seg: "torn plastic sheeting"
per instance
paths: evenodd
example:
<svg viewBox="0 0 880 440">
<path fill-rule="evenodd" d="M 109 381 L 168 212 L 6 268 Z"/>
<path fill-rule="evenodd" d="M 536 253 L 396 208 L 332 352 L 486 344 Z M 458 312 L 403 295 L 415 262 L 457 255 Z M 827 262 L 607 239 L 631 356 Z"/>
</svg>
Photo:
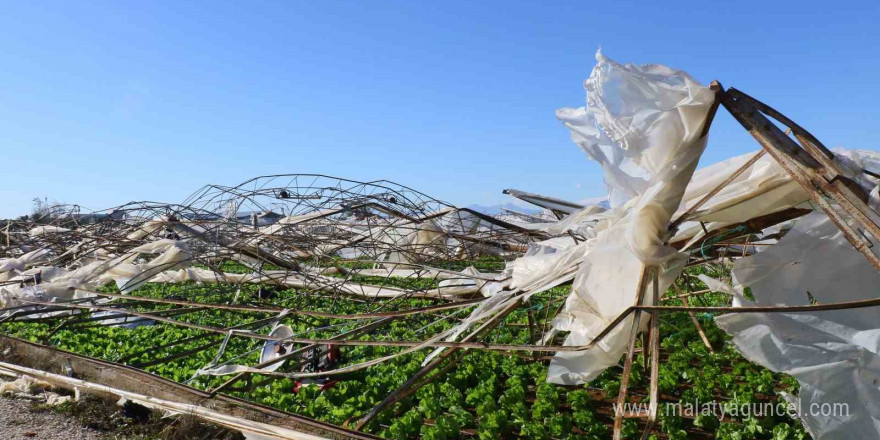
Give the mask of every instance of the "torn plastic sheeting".
<svg viewBox="0 0 880 440">
<path fill-rule="evenodd" d="M 17 258 L 10 258 L 0 259 L 0 281 L 6 281 L 17 275 L 21 271 L 40 262 L 47 261 L 48 257 L 52 252 L 48 249 L 38 249 L 27 253 Z"/>
<path fill-rule="evenodd" d="M 42 281 L 39 285 L 21 287 L 11 286 L 0 287 L 0 306 L 7 307 L 26 304 L 26 300 L 50 301 L 75 299 L 76 289 L 93 290 L 110 281 L 115 281 L 123 293 L 129 293 L 142 285 L 161 272 L 190 264 L 191 256 L 188 246 L 184 242 L 164 239 L 149 243 L 138 247 L 119 257 L 104 262 L 94 261 L 70 272 L 62 268 L 48 267 L 40 269 Z M 139 254 L 162 253 L 145 264 L 132 263 Z"/>
<path fill-rule="evenodd" d="M 119 259 L 105 262 L 95 262 L 74 271 L 51 267 L 43 268 L 43 283 L 37 286 L 14 286 L 0 287 L 0 306 L 7 307 L 25 305 L 27 300 L 47 301 L 76 299 L 91 295 L 81 290 L 92 290 L 109 281 L 115 281 L 123 293 L 128 293 L 147 282 L 170 283 L 181 283 L 190 282 L 211 283 L 256 284 L 265 283 L 293 288 L 302 288 L 338 292 L 354 296 L 373 298 L 419 297 L 452 299 L 477 293 L 490 297 L 496 290 L 494 276 L 487 276 L 470 266 L 458 274 L 446 273 L 437 288 L 414 292 L 392 287 L 368 285 L 313 273 L 307 277 L 290 274 L 284 271 L 246 274 L 220 273 L 206 269 L 190 267 L 173 270 L 161 270 L 190 264 L 189 253 L 185 245 L 169 240 L 162 240 L 135 249 Z M 125 263 L 140 253 L 164 252 L 146 264 Z"/>
<path fill-rule="evenodd" d="M 408 246 L 418 249 L 421 253 L 426 251 L 424 247 L 432 245 L 445 238 L 445 232 L 432 221 L 415 222 L 404 218 L 398 218 L 389 222 L 388 228 L 377 234 L 371 228 L 369 224 L 352 224 L 334 223 L 332 227 L 351 232 L 355 235 L 342 243 L 325 243 L 317 247 L 320 253 L 329 255 L 362 240 L 369 239 L 389 245 Z M 282 232 L 286 228 L 309 221 L 344 212 L 350 208 L 335 208 L 316 211 L 308 214 L 285 217 L 274 224 L 260 229 L 261 234 L 269 236 Z M 407 262 L 411 260 L 405 254 L 397 253 L 391 253 L 385 257 L 392 262 Z M 428 216 L 442 216 L 452 212 L 454 208 L 447 208 L 440 211 L 428 214 Z M 308 256 L 307 253 L 300 256 Z"/>
<path fill-rule="evenodd" d="M 286 344 L 281 341 L 266 341 L 261 351 L 259 364 L 263 364 L 281 357 L 292 349 L 292 344 Z M 288 326 L 283 324 L 277 323 L 270 333 L 270 336 L 282 338 L 286 338 L 294 336 L 292 329 Z M 285 361 L 281 360 L 272 364 L 265 366 L 265 370 L 275 371 L 283 365 Z M 215 359 L 215 362 L 220 359 Z"/>
<path fill-rule="evenodd" d="M 717 324 L 732 336 L 737 349 L 747 358 L 774 371 L 787 373 L 795 377 L 800 385 L 799 416 L 813 437 L 827 439 L 880 438 L 880 325 L 875 308 L 806 313 L 729 314 L 716 317 Z M 819 303 L 861 300 L 875 298 L 880 275 L 846 239 L 834 223 L 823 213 L 817 211 L 797 221 L 791 231 L 774 246 L 750 257 L 739 260 L 735 265 L 734 274 L 736 283 L 750 287 L 756 299 L 755 303 L 735 294 L 734 306 L 751 305 L 805 305 L 811 303 L 811 298 Z M 820 408 L 824 404 L 846 404 L 848 414 L 824 414 L 810 411 L 814 404 Z"/>
<path fill-rule="evenodd" d="M 47 389 L 52 388 L 52 384 L 45 381 L 40 380 L 25 376 L 21 376 L 10 382 L 4 382 L 0 383 L 0 395 L 22 393 L 27 394 L 44 391 Z"/>
<path fill-rule="evenodd" d="M 766 154 L 706 202 L 682 224 L 670 242 L 690 241 L 685 247 L 704 237 L 706 233 L 728 225 L 741 222 L 803 204 L 811 200 L 805 190 L 784 171 L 771 156 Z M 679 217 L 754 156 L 756 151 L 722 161 L 695 171 L 682 198 L 681 202 L 673 218 Z M 614 211 L 603 213 L 588 208 L 568 216 L 557 222 L 533 225 L 534 228 L 558 234 L 570 231 L 589 237 L 589 230 L 607 220 Z M 851 155 L 850 151 L 840 150 L 838 154 Z"/>
<path fill-rule="evenodd" d="M 686 242 L 682 249 L 689 248 L 717 229 L 795 207 L 812 208 L 809 195 L 770 155 L 764 155 L 708 200 L 681 225 L 669 242 L 674 243 Z M 694 172 L 673 219 L 680 216 L 757 154 L 759 150 L 709 165 Z M 614 221 L 614 210 L 603 212 L 592 207 L 588 207 L 555 222 L 531 224 L 528 228 L 555 234 L 571 232 L 587 238 L 593 238 L 595 229 L 603 229 L 602 222 Z M 880 153 L 872 151 L 836 148 L 832 150 L 852 179 L 866 187 L 871 188 L 871 183 L 864 173 L 859 173 L 853 170 L 880 168 Z M 532 253 L 550 253 L 571 247 L 574 243 L 570 238 L 555 238 L 532 244 Z M 573 138 L 583 141 L 584 137 L 573 134 Z"/>
<path fill-rule="evenodd" d="M 46 390 L 53 388 L 53 385 L 45 381 L 26 376 L 19 376 L 11 382 L 0 382 L 0 395 L 4 395 L 8 394 L 18 398 L 25 398 L 29 400 L 36 400 L 47 406 L 55 406 L 70 402 L 74 400 L 78 400 L 78 396 L 62 396 L 56 393 Z"/>
<path fill-rule="evenodd" d="M 367 285 L 318 274 L 310 274 L 309 276 L 291 275 L 286 272 L 280 273 L 250 274 L 218 273 L 207 269 L 191 268 L 162 272 L 148 280 L 152 282 L 179 283 L 190 281 L 210 283 L 265 283 L 294 288 L 334 291 L 350 295 L 371 298 L 394 298 L 402 296 L 433 298 L 453 298 L 481 292 L 486 296 L 491 294 L 488 286 L 491 282 L 489 278 L 470 266 L 458 275 L 449 275 L 447 280 L 441 281 L 437 288 L 414 292 L 392 287 Z"/>
<path fill-rule="evenodd" d="M 108 262 L 106 271 L 93 275 L 100 275 L 99 285 L 111 280 L 115 281 L 121 292 L 128 293 L 136 289 L 147 282 L 154 276 L 164 271 L 187 266 L 191 263 L 192 254 L 186 242 L 168 239 L 162 239 L 134 248 L 122 256 Z M 161 254 L 145 264 L 135 264 L 134 260 L 141 254 L 157 254 Z"/>
<path fill-rule="evenodd" d="M 424 341 L 420 344 L 412 346 L 396 353 L 356 364 L 348 365 L 337 369 L 318 372 L 302 372 L 282 373 L 276 372 L 263 368 L 256 368 L 245 365 L 230 364 L 213 367 L 209 367 L 198 370 L 194 376 L 209 375 L 221 376 L 242 373 L 251 373 L 280 376 L 294 379 L 299 378 L 319 377 L 343 374 L 361 370 L 426 348 L 448 336 L 456 328 L 452 328 L 442 332 Z M 490 301 L 495 298 L 490 298 Z"/>
<path fill-rule="evenodd" d="M 0 287 L 0 307 L 4 308 L 27 305 L 29 301 L 52 302 L 58 300 L 66 300 L 84 298 L 78 289 L 91 286 L 85 286 L 76 279 L 66 279 L 33 286 L 20 287 L 16 286 Z M 50 313 L 61 314 L 70 313 L 69 311 L 50 312 Z M 94 296 L 89 293 L 88 296 Z"/>
<path fill-rule="evenodd" d="M 778 163 L 772 156 L 765 154 L 736 178 L 723 188 L 693 214 L 693 220 L 707 222 L 739 222 L 788 208 L 809 200 L 809 195 Z M 697 170 L 685 194 L 681 209 L 682 213 L 693 205 L 706 194 L 720 184 L 760 151 L 755 151 L 720 162 L 707 167 Z"/>
<path fill-rule="evenodd" d="M 570 331 L 564 345 L 583 345 L 636 300 L 640 274 L 649 266 L 661 266 L 660 287 L 664 290 L 683 268 L 686 256 L 663 244 L 670 217 L 676 211 L 706 143 L 701 134 L 715 95 L 683 72 L 656 65 L 639 66 L 621 65 L 597 53 L 597 64 L 586 84 L 588 106 L 582 109 L 560 109 L 556 115 L 572 130 L 572 139 L 603 167 L 613 209 L 599 214 L 602 220 L 584 232 L 589 234 L 587 241 L 550 253 L 530 254 L 508 264 L 505 273 L 511 277 L 502 283 L 505 288 L 480 306 L 456 328 L 448 340 L 454 340 L 476 322 L 497 316 L 513 302 L 522 300 L 535 293 L 573 279 L 572 292 L 559 316 L 553 321 L 554 331 Z M 629 331 L 619 329 L 607 336 L 602 343 L 588 350 L 557 355 L 551 362 L 547 381 L 566 384 L 585 383 L 609 366 L 616 364 L 625 349 Z M 426 363 L 444 349 L 439 348 L 426 358 Z M 588 217 L 588 212 L 572 220 Z M 644 304 L 652 303 L 649 294 Z"/>
<path fill-rule="evenodd" d="M 711 232 L 723 227 L 795 207 L 812 209 L 810 195 L 769 155 L 764 155 L 706 202 L 682 224 L 671 242 L 680 242 L 687 240 L 683 248 L 689 248 Z M 758 152 L 753 152 L 720 162 L 696 171 L 675 217 L 679 216 L 743 165 Z M 836 158 L 848 164 L 845 168 L 859 169 L 870 166 L 880 160 L 880 154 L 870 151 L 835 149 Z M 867 188 L 874 186 L 861 174 L 855 180 Z"/>
<path fill-rule="evenodd" d="M 608 218 L 593 229 L 594 239 L 589 241 L 564 309 L 554 320 L 554 331 L 570 331 L 564 345 L 582 345 L 589 342 L 616 317 L 637 300 L 641 276 L 649 266 L 659 267 L 658 283 L 663 292 L 683 269 L 687 257 L 664 244 L 668 223 L 680 203 L 708 139 L 701 134 L 716 95 L 684 72 L 657 65 L 620 65 L 597 53 L 598 64 L 585 84 L 588 106 L 582 110 L 563 109 L 558 112 L 559 117 L 572 131 L 572 139 L 603 166 L 615 218 Z M 629 317 L 593 348 L 581 352 L 559 353 L 552 359 L 548 372 L 548 381 L 563 384 L 579 384 L 592 380 L 608 367 L 617 364 L 626 349 L 633 317 Z M 653 304 L 652 295 L 645 294 L 641 304 Z M 648 322 L 645 318 L 639 324 L 642 329 Z"/>
<path fill-rule="evenodd" d="M 44 226 L 39 226 L 32 229 L 28 231 L 28 235 L 32 237 L 38 237 L 42 235 L 51 234 L 57 234 L 69 232 L 72 230 L 66 228 L 55 226 L 49 225 Z"/>
</svg>

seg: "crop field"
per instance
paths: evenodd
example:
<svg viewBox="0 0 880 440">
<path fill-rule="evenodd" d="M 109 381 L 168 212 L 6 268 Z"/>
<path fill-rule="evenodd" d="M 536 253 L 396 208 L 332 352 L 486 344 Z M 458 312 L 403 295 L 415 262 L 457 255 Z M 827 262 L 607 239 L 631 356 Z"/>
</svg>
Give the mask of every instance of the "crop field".
<svg viewBox="0 0 880 440">
<path fill-rule="evenodd" d="M 686 3 L 588 2 L 555 4 L 444 2 L 426 7 L 414 2 L 242 2 L 115 5 L 97 2 L 47 9 L 20 2 L 4 9 L 7 35 L 3 138 L 9 151 L 0 194 L 0 434 L 0 438 L 86 438 L 57 427 L 78 419 L 84 436 L 106 440 L 880 440 L 880 152 L 870 131 L 875 92 L 871 8 L 779 6 L 708 8 Z M 52 417 L 27 417 L 29 408 Z"/>
<path fill-rule="evenodd" d="M 223 386 L 221 392 L 333 424 L 347 426 L 358 420 L 418 371 L 431 349 L 421 349 L 360 370 L 333 377 L 339 382 L 323 391 L 308 385 L 294 392 L 294 380 L 284 374 L 299 371 L 296 360 L 289 360 L 273 374 L 243 375 L 225 385 L 231 376 L 194 375 L 208 365 L 257 364 L 264 341 L 242 337 L 225 338 L 224 334 L 157 321 L 135 327 L 107 326 L 89 317 L 95 312 L 84 311 L 71 321 L 49 316 L 0 324 L 0 332 L 76 353 L 133 366 L 178 382 L 208 390 Z M 380 412 L 363 430 L 388 439 L 587 439 L 610 439 L 622 367 L 611 367 L 586 386 L 562 386 L 545 382 L 550 353 L 495 350 L 469 350 L 460 360 L 434 372 L 429 383 Z M 712 313 L 671 312 L 660 315 L 661 358 L 659 380 L 660 405 L 658 429 L 651 438 L 800 439 L 808 437 L 799 422 L 785 415 L 739 414 L 734 407 L 783 402 L 777 391 L 797 392 L 797 382 L 745 360 L 733 347 L 726 334 L 715 326 Z M 280 318 L 300 338 L 329 338 L 379 320 L 327 318 L 307 312 L 320 312 L 340 315 L 425 308 L 441 304 L 431 299 L 402 299 L 384 302 L 309 294 L 299 290 L 260 285 L 196 283 L 172 284 L 147 283 L 124 298 L 108 302 L 105 306 L 142 299 L 175 299 L 201 303 L 270 306 L 297 311 Z M 422 341 L 464 319 L 476 305 L 435 312 L 413 314 L 386 319 L 367 335 L 355 337 L 340 347 L 342 367 L 406 350 L 393 341 Z M 516 309 L 484 337 L 485 342 L 495 344 L 530 344 L 541 336 L 571 290 L 569 283 L 532 296 L 527 307 Z M 267 324 L 277 313 L 200 308 L 142 301 L 127 307 L 127 311 L 148 313 L 188 324 L 225 329 L 232 327 L 268 334 Z M 649 378 L 639 343 L 628 387 L 632 401 L 646 401 Z M 707 289 L 695 276 L 706 271 L 715 278 L 728 276 L 723 265 L 690 268 L 676 281 L 683 294 Z M 432 288 L 432 280 L 397 277 L 377 278 L 361 277 L 358 282 L 384 284 L 415 290 Z M 663 405 L 695 403 L 717 403 L 726 413 L 670 414 Z M 729 305 L 729 296 L 717 292 L 691 296 L 690 305 Z M 624 420 L 624 438 L 638 438 L 645 424 L 635 419 Z M 680 293 L 669 288 L 663 305 L 681 305 Z M 474 261 L 483 270 L 497 270 L 504 266 L 502 261 Z M 714 352 L 703 342 L 692 319 L 699 321 Z M 231 262 L 222 268 L 230 273 L 241 269 Z M 448 262 L 449 269 L 457 269 L 463 262 Z M 372 341 L 369 345 L 355 345 L 357 340 Z M 563 333 L 553 343 L 561 343 Z"/>
<path fill-rule="evenodd" d="M 463 439 L 777 439 L 877 437 L 877 352 L 876 287 L 880 282 L 880 256 L 872 240 L 880 235 L 875 196 L 880 185 L 879 154 L 860 150 L 829 151 L 809 133 L 749 94 L 715 83 L 706 88 L 679 71 L 617 63 L 598 53 L 585 108 L 560 108 L 557 114 L 581 149 L 602 165 L 609 198 L 592 205 L 511 189 L 504 193 L 542 210 L 493 212 L 456 206 L 386 179 L 364 182 L 319 174 L 260 175 L 234 186 L 206 184 L 180 203 L 134 202 L 86 215 L 77 207 L 55 206 L 4 224 L 0 264 L 0 333 L 34 342 L 44 347 L 9 339 L 0 366 L 7 375 L 45 378 L 64 388 L 84 386 L 172 413 L 188 412 L 235 431 L 276 439 L 322 438 Z M 761 144 L 762 149 L 698 168 L 713 118 L 722 106 Z M 789 128 L 801 147 L 769 119 Z M 81 354 L 92 359 L 63 355 L 54 349 Z M 65 360 L 79 365 L 64 371 Z"/>
</svg>

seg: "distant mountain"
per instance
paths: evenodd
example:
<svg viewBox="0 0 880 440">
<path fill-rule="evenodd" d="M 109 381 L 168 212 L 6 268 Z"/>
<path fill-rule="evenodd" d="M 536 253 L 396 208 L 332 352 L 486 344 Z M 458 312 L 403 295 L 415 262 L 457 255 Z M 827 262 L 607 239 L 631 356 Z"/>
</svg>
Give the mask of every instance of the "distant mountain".
<svg viewBox="0 0 880 440">
<path fill-rule="evenodd" d="M 504 204 L 499 204 L 490 206 L 474 204 L 466 206 L 466 208 L 488 215 L 496 215 L 505 213 L 504 209 L 507 209 L 518 212 L 533 215 L 541 214 L 541 209 L 536 207 L 534 208 L 526 207 L 509 202 Z"/>
<path fill-rule="evenodd" d="M 578 203 L 587 206 L 592 205 L 596 205 L 608 209 L 610 208 L 610 203 L 606 197 L 602 196 L 601 197 L 597 197 L 586 199 L 581 200 L 576 203 Z"/>
<path fill-rule="evenodd" d="M 491 215 L 504 214 L 506 209 L 530 215 L 537 215 L 541 213 L 543 209 L 536 207 L 530 207 L 508 202 L 508 203 L 492 205 L 484 205 L 472 204 L 465 207 L 487 215 Z M 596 205 L 609 210 L 610 204 L 606 197 L 596 197 L 578 201 L 577 203 L 585 206 Z"/>
</svg>

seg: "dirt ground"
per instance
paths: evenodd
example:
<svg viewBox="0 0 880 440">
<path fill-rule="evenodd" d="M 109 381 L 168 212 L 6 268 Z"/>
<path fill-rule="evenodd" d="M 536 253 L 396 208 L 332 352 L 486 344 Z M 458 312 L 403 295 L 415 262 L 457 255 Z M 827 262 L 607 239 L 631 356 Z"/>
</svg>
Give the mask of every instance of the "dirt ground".
<svg viewBox="0 0 880 440">
<path fill-rule="evenodd" d="M 69 439 L 74 440 L 96 440 L 105 438 L 105 433 L 85 427 L 73 417 L 48 410 L 33 408 L 32 401 L 0 397 L 0 430 L 3 439 L 18 440 L 38 439 L 59 440 Z"/>
<path fill-rule="evenodd" d="M 243 440 L 241 433 L 203 422 L 191 416 L 164 417 L 161 413 L 151 411 L 141 406 L 128 402 L 123 407 L 112 401 L 91 396 L 85 396 L 78 402 L 71 402 L 51 408 L 31 400 L 0 395 L 0 440 L 13 440 L 41 439 L 50 440 L 236 440 Z"/>
</svg>

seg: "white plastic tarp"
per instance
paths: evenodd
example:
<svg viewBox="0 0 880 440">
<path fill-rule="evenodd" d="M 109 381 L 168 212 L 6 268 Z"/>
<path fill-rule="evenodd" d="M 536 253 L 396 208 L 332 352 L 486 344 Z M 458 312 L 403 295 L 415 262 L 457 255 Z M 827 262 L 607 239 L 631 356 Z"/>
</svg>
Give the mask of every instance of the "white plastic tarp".
<svg viewBox="0 0 880 440">
<path fill-rule="evenodd" d="M 877 307 L 807 313 L 727 314 L 716 318 L 717 325 L 732 335 L 737 348 L 745 357 L 774 371 L 790 374 L 800 382 L 799 415 L 813 437 L 825 439 L 880 438 L 880 323 Z M 807 305 L 814 301 L 824 303 L 876 299 L 880 275 L 846 239 L 834 223 L 823 213 L 818 211 L 799 219 L 785 237 L 765 251 L 737 261 L 734 272 L 736 282 L 751 289 L 756 303 L 738 296 L 733 305 Z"/>
<path fill-rule="evenodd" d="M 662 290 L 681 272 L 686 257 L 664 244 L 669 219 L 679 206 L 682 196 L 706 144 L 702 131 L 715 94 L 683 72 L 658 65 L 620 65 L 597 52 L 597 64 L 586 84 L 587 106 L 580 109 L 561 109 L 556 114 L 571 130 L 573 140 L 604 167 L 613 209 L 599 213 L 595 211 L 571 214 L 572 219 L 546 227 L 573 229 L 582 219 L 591 222 L 581 232 L 589 237 L 585 242 L 545 243 L 547 252 L 532 252 L 508 265 L 505 273 L 509 276 L 491 299 L 478 307 L 452 334 L 451 339 L 456 338 L 477 322 L 495 316 L 514 302 L 573 279 L 573 287 L 564 309 L 553 322 L 554 331 L 569 331 L 565 345 L 581 345 L 589 341 L 626 308 L 634 304 L 637 296 L 639 274 L 648 266 L 662 266 L 660 281 Z M 547 378 L 550 382 L 570 384 L 587 382 L 619 360 L 624 351 L 630 325 L 624 322 L 599 345 L 590 350 L 558 354 L 551 363 Z M 443 349 L 438 349 L 427 358 L 426 363 Z M 651 304 L 650 295 L 644 303 Z"/>
<path fill-rule="evenodd" d="M 586 243 L 585 251 L 564 309 L 554 320 L 554 331 L 570 331 L 564 345 L 586 345 L 613 320 L 636 301 L 641 275 L 649 265 L 660 267 L 659 286 L 663 292 L 682 270 L 687 257 L 664 244 L 669 221 L 678 208 L 707 141 L 702 132 L 715 95 L 684 72 L 659 65 L 619 65 L 599 53 L 598 64 L 585 84 L 587 92 L 587 107 L 579 109 L 561 109 L 556 114 L 571 129 L 573 140 L 603 166 L 613 211 L 593 229 L 594 237 Z M 565 384 L 579 384 L 592 380 L 606 368 L 619 362 L 629 340 L 633 321 L 631 316 L 594 347 L 586 351 L 558 353 L 551 362 L 547 381 Z M 652 304 L 654 299 L 647 293 L 641 303 Z"/>
</svg>

